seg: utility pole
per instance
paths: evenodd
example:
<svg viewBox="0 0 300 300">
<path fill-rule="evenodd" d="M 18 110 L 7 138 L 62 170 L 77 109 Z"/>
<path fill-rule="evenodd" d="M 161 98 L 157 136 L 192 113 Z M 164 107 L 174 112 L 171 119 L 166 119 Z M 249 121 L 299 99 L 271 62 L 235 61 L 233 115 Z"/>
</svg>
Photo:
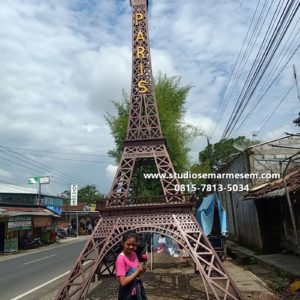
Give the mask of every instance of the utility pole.
<svg viewBox="0 0 300 300">
<path fill-rule="evenodd" d="M 297 93 L 299 101 L 300 103 L 300 94 L 298 84 L 296 70 L 295 65 L 293 65 L 294 75 L 295 82 L 297 90 Z"/>
<path fill-rule="evenodd" d="M 211 171 L 212 173 L 213 171 L 213 156 L 212 149 L 209 139 L 208 135 L 207 138 L 207 145 L 208 151 L 209 163 Z"/>
<path fill-rule="evenodd" d="M 300 96 L 298 84 L 296 70 L 295 65 L 293 65 L 294 77 L 297 90 L 297 93 L 299 101 L 300 103 Z M 299 117 L 297 119 L 293 120 L 293 124 L 294 123 L 297 125 L 295 126 L 300 126 L 300 114 L 299 112 Z"/>
</svg>

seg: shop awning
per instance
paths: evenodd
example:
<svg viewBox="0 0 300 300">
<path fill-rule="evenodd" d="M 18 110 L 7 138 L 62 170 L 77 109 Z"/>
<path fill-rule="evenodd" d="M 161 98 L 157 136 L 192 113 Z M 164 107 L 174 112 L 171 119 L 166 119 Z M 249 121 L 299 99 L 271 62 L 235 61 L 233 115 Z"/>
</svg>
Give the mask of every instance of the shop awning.
<svg viewBox="0 0 300 300">
<path fill-rule="evenodd" d="M 4 216 L 12 217 L 15 216 L 43 216 L 60 217 L 60 216 L 49 210 L 44 208 L 38 207 L 1 207 L 1 215 Z"/>
</svg>

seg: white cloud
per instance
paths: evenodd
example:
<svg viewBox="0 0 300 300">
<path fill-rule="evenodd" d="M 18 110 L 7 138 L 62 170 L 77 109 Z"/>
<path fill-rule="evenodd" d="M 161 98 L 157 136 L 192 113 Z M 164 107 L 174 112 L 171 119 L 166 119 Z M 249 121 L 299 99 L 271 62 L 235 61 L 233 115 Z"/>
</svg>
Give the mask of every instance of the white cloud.
<svg viewBox="0 0 300 300">
<path fill-rule="evenodd" d="M 100 128 L 96 125 L 90 124 L 84 124 L 81 128 L 87 131 L 88 132 L 92 133 L 93 132 L 98 129 Z"/>
<path fill-rule="evenodd" d="M 0 178 L 1 180 L 5 180 L 9 179 L 7 180 L 13 179 L 13 174 L 10 172 L 6 170 L 0 169 Z"/>
<path fill-rule="evenodd" d="M 112 181 L 114 178 L 117 171 L 118 166 L 109 164 L 106 168 L 105 170 L 106 172 L 106 177 L 110 180 Z"/>
<path fill-rule="evenodd" d="M 108 192 L 116 167 L 106 153 L 115 146 L 103 115 L 107 112 L 114 113 L 111 100 L 121 100 L 123 88 L 130 95 L 131 73 L 131 9 L 128 1 L 111 0 L 79 1 L 14 0 L 0 2 L 0 54 L 0 101 L 1 105 L 0 122 L 1 145 L 12 147 L 9 154 L 0 153 L 1 175 L 12 176 L 14 181 L 22 183 L 31 175 L 51 174 L 53 178 L 49 191 L 63 192 L 72 183 L 95 183 L 101 192 Z M 152 67 L 155 76 L 160 70 L 170 76 L 181 76 L 183 84 L 189 84 L 193 86 L 186 102 L 186 113 L 185 121 L 199 126 L 208 132 L 213 121 L 215 114 L 249 25 L 256 3 L 249 1 L 218 1 L 211 5 L 211 1 L 197 1 L 166 0 L 149 2 L 149 20 Z M 284 72 L 268 96 L 268 101 L 264 100 L 239 133 L 249 136 L 253 130 L 257 130 L 284 93 L 293 82 L 291 67 Z M 300 107 L 294 90 L 260 134 L 262 139 L 295 129 L 290 121 L 296 118 Z M 213 141 L 220 137 L 235 103 L 231 101 L 221 120 Z M 198 153 L 203 147 L 203 137 L 198 137 L 191 145 L 191 157 L 196 158 Z M 300 69 L 299 55 L 295 55 L 293 62 Z M 39 152 L 29 152 L 18 148 L 44 150 Z M 62 153 L 79 153 L 87 156 L 75 156 Z M 39 163 L 45 164 L 52 169 L 43 167 Z"/>
</svg>

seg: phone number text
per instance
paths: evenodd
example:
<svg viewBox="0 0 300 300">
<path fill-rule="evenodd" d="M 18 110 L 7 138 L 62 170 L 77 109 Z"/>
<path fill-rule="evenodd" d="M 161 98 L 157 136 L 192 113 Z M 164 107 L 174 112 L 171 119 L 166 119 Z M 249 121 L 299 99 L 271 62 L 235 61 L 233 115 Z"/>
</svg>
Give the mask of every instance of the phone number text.
<svg viewBox="0 0 300 300">
<path fill-rule="evenodd" d="M 246 185 L 240 184 L 228 184 L 224 185 L 220 184 L 203 184 L 199 185 L 193 184 L 186 185 L 182 184 L 179 184 L 174 186 L 175 191 L 186 192 L 204 191 L 209 192 L 215 192 L 220 191 L 218 192 L 227 191 L 231 191 L 238 192 L 245 191 L 249 191 L 249 188 L 247 184 Z"/>
</svg>

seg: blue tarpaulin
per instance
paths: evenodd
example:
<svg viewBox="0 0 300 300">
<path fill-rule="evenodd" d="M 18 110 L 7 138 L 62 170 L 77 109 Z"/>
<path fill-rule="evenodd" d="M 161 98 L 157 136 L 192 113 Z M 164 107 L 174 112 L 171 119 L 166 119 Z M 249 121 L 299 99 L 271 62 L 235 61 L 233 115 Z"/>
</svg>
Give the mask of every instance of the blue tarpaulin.
<svg viewBox="0 0 300 300">
<path fill-rule="evenodd" d="M 57 206 L 46 206 L 46 208 L 54 212 L 59 215 L 63 214 L 62 213 L 62 208 Z"/>
<path fill-rule="evenodd" d="M 226 212 L 222 205 L 221 201 L 217 193 L 213 193 L 213 194 L 203 198 L 203 201 L 199 208 L 197 209 L 196 214 L 196 218 L 203 230 L 205 234 L 205 235 L 209 235 L 211 233 L 213 225 L 214 215 L 214 210 L 215 202 L 216 202 L 218 209 L 220 221 L 220 228 L 222 235 L 226 235 L 228 231 L 227 227 Z"/>
</svg>

